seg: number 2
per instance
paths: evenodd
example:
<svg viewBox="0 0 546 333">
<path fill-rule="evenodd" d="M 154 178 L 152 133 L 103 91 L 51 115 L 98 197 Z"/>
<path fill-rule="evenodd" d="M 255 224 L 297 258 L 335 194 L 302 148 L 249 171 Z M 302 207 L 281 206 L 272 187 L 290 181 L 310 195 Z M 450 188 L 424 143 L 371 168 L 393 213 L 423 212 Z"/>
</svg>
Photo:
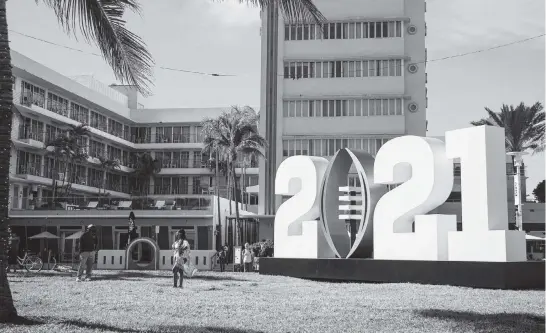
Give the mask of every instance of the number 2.
<svg viewBox="0 0 546 333">
<path fill-rule="evenodd" d="M 293 156 L 282 162 L 277 171 L 275 183 L 275 194 L 292 196 L 279 207 L 276 214 L 274 228 L 275 257 L 284 258 L 315 258 L 334 257 L 317 220 L 320 213 L 320 201 L 318 195 L 328 163 L 326 159 L 321 157 Z"/>
<path fill-rule="evenodd" d="M 388 141 L 377 153 L 374 166 L 374 182 L 381 184 L 402 184 L 384 195 L 377 204 L 374 214 L 374 258 L 389 260 L 447 260 L 448 256 L 447 231 L 456 231 L 456 215 L 424 215 L 437 207 L 446 201 L 453 187 L 453 162 L 446 157 L 444 144 L 441 140 L 414 136 L 404 136 Z M 415 216 L 415 232 L 412 232 L 412 225 Z"/>
</svg>

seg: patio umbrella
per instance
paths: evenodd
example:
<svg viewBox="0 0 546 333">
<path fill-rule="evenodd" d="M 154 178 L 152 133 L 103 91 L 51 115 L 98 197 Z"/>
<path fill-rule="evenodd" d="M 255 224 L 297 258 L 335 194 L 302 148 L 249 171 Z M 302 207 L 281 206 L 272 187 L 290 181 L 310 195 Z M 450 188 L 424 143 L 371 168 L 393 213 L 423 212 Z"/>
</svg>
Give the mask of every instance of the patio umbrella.
<svg viewBox="0 0 546 333">
<path fill-rule="evenodd" d="M 84 232 L 83 231 L 79 231 L 65 238 L 65 240 L 75 240 L 80 239 Z"/>
<path fill-rule="evenodd" d="M 59 237 L 50 233 L 46 231 L 42 232 L 42 233 L 29 237 L 29 239 L 44 239 L 48 241 L 46 241 L 47 247 L 46 251 L 48 260 L 48 270 L 49 268 L 49 245 L 48 243 L 49 239 L 58 239 Z"/>
<path fill-rule="evenodd" d="M 545 241 L 545 238 L 543 238 L 531 235 L 526 235 L 526 240 L 534 240 Z"/>
<path fill-rule="evenodd" d="M 84 231 L 81 231 L 81 230 L 65 238 L 65 242 L 67 240 L 72 240 L 72 245 L 71 262 L 72 267 L 74 264 L 74 247 L 75 249 L 74 241 L 79 240 L 84 233 Z"/>
<path fill-rule="evenodd" d="M 50 233 L 46 231 L 42 232 L 42 233 L 29 237 L 29 239 L 58 239 L 59 237 Z"/>
</svg>

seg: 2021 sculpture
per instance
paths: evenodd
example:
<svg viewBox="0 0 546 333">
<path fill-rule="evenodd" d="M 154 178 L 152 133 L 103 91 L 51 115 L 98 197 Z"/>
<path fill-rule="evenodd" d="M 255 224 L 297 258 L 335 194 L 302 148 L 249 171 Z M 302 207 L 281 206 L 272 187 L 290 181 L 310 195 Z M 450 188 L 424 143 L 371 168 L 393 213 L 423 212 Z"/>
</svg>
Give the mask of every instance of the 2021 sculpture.
<svg viewBox="0 0 546 333">
<path fill-rule="evenodd" d="M 365 267 L 379 266 L 396 275 L 396 282 L 420 282 L 488 286 L 484 281 L 475 283 L 467 277 L 461 282 L 453 282 L 456 277 L 450 277 L 445 281 L 427 275 L 419 277 L 419 271 L 425 267 L 442 272 L 470 267 L 468 262 L 483 262 L 477 269 L 484 274 L 501 274 L 503 280 L 494 281 L 491 287 L 525 287 L 530 283 L 514 280 L 515 270 L 528 269 L 534 272 L 542 271 L 542 287 L 544 283 L 544 263 L 526 263 L 525 232 L 509 230 L 504 140 L 504 129 L 495 127 L 479 126 L 446 132 L 445 141 L 428 137 L 403 136 L 391 140 L 381 147 L 375 158 L 365 152 L 342 149 L 329 162 L 323 157 L 294 156 L 287 159 L 278 167 L 275 185 L 275 194 L 292 196 L 277 210 L 274 229 L 275 257 L 261 264 L 261 272 L 265 274 L 283 274 L 306 277 L 342 278 L 342 274 L 330 272 L 319 266 L 346 267 L 353 273 L 347 279 L 392 281 L 388 274 L 384 277 L 366 277 Z M 461 164 L 462 218 L 462 231 L 457 231 L 456 215 L 426 214 L 445 203 L 454 185 L 453 160 L 458 158 Z M 356 211 L 361 222 L 353 243 L 340 214 L 340 210 Z M 347 188 L 347 175 L 353 164 L 360 180 L 360 188 Z M 399 185 L 388 192 L 386 185 Z M 340 206 L 340 200 L 350 202 Z M 356 258 L 369 258 L 365 262 Z M 341 195 L 340 192 L 354 193 Z"/>
</svg>

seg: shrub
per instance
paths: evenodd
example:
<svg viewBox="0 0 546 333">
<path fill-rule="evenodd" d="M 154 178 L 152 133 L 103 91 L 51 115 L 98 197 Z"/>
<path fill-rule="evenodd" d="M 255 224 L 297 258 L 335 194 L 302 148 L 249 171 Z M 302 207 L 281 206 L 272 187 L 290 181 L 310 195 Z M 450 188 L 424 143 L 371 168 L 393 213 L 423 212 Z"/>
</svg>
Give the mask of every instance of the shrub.
<svg viewBox="0 0 546 333">
<path fill-rule="evenodd" d="M 262 240 L 262 241 L 255 243 L 251 245 L 251 249 L 253 250 L 255 257 L 273 257 L 274 250 L 274 246 L 273 241 L 269 240 Z"/>
</svg>

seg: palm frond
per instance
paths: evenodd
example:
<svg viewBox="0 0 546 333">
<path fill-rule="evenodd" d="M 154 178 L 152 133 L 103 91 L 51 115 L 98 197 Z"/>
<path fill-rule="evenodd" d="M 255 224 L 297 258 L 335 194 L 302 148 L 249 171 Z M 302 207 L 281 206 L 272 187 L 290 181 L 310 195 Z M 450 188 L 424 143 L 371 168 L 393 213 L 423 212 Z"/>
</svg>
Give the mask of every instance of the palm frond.
<svg viewBox="0 0 546 333">
<path fill-rule="evenodd" d="M 490 117 L 472 122 L 472 124 L 477 126 L 482 125 L 498 126 L 504 128 L 505 132 L 505 138 L 506 150 L 516 152 L 531 151 L 535 153 L 544 151 L 544 146 L 545 136 L 544 132 L 545 128 L 545 115 L 542 104 L 538 102 L 531 106 L 527 106 L 522 102 L 516 106 L 503 104 L 499 112 L 494 112 L 488 108 L 484 108 Z"/>
<path fill-rule="evenodd" d="M 140 93 L 146 96 L 150 96 L 150 87 L 153 74 L 152 67 L 154 63 L 151 55 L 147 50 L 146 45 L 140 37 L 126 29 L 123 15 L 126 9 L 138 11 L 139 7 L 137 0 L 41 0 L 47 5 L 53 9 L 61 25 L 69 33 L 78 29 L 88 42 L 92 41 L 96 43 L 105 59 L 113 70 L 116 77 L 123 82 L 136 86 Z"/>
<path fill-rule="evenodd" d="M 288 21 L 305 22 L 312 22 L 320 25 L 326 22 L 326 18 L 315 5 L 312 0 L 239 0 L 239 3 L 259 8 L 263 11 L 273 5 L 277 5 L 284 19 Z M 226 0 L 215 0 L 218 2 L 223 2 Z"/>
</svg>

